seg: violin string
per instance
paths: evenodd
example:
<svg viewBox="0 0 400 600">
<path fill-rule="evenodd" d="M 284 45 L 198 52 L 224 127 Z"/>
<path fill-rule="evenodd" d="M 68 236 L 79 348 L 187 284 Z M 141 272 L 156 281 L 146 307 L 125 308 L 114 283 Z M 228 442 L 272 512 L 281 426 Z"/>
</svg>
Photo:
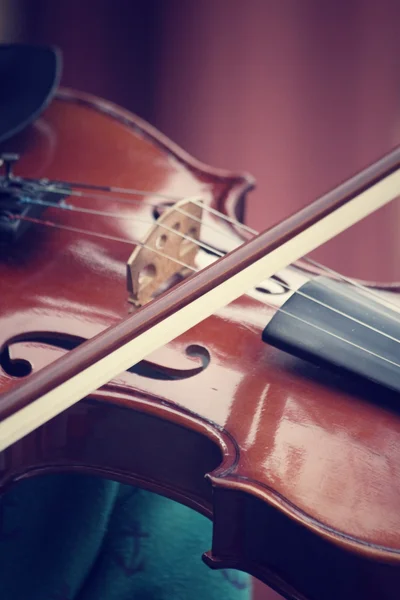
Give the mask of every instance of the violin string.
<svg viewBox="0 0 400 600">
<path fill-rule="evenodd" d="M 50 227 L 88 235 L 130 244 L 135 243 L 130 240 L 97 232 L 93 232 L 80 228 L 58 224 L 51 221 L 18 215 L 8 215 L 12 220 L 21 220 Z M 332 332 L 307 321 L 293 314 L 281 307 L 277 307 L 272 304 L 265 301 L 264 303 L 271 308 L 299 321 L 339 340 L 390 364 L 396 367 L 400 367 L 400 364 L 371 351 L 366 348 L 355 343 Z M 195 272 L 199 270 L 177 260 L 172 257 L 168 257 L 175 262 Z M 157 252 L 154 248 L 147 247 L 150 250 Z M 146 247 L 140 242 L 139 245 Z M 376 331 L 380 334 L 383 334 L 378 330 Z M 328 306 L 326 308 L 332 308 Z"/>
<path fill-rule="evenodd" d="M 187 200 L 194 203 L 201 202 L 203 209 L 215 215 L 219 218 L 236 226 L 240 226 L 240 229 L 244 230 L 254 235 L 258 235 L 257 231 L 233 218 L 226 215 L 203 202 L 202 198 L 179 197 L 157 192 L 152 192 L 130 188 L 124 188 L 112 186 L 96 186 L 88 184 L 84 184 L 73 182 L 65 182 L 59 181 L 58 184 L 85 189 L 90 189 L 104 192 L 108 192 L 113 195 L 113 199 L 120 202 L 125 200 L 121 198 L 115 197 L 114 194 L 138 195 L 143 196 L 150 195 L 177 202 L 181 200 Z M 109 198 L 109 194 L 91 194 L 75 193 L 72 195 L 77 195 L 84 196 L 88 198 L 99 199 Z M 51 185 L 44 188 L 50 192 L 53 190 Z M 58 193 L 68 194 L 68 188 Z M 135 203 L 141 205 L 144 203 L 136 199 Z M 186 216 L 194 217 L 189 213 L 181 212 Z M 152 207 L 158 204 L 147 201 Z M 70 190 L 70 192 L 75 192 L 75 190 Z"/>
<path fill-rule="evenodd" d="M 333 269 L 321 264 L 309 257 L 304 256 L 301 260 L 320 269 L 357 288 L 374 298 L 381 304 L 383 299 L 373 290 L 351 278 L 344 275 Z M 209 206 L 202 204 L 206 210 L 214 214 L 236 226 L 240 229 L 246 231 L 254 236 L 258 236 L 259 232 L 235 219 L 223 214 Z M 398 310 L 400 306 L 390 299 L 385 298 L 384 302 L 394 307 Z M 192 202 L 197 203 L 197 200 L 192 200 Z M 288 289 L 287 286 L 282 286 Z"/>
<path fill-rule="evenodd" d="M 360 283 L 308 257 L 303 257 L 302 261 L 310 264 L 361 290 L 366 294 L 377 300 L 379 304 L 382 304 L 382 299 L 375 291 Z M 204 203 L 202 199 L 196 198 L 187 198 L 187 200 L 196 204 L 201 203 L 202 209 L 215 215 L 220 219 L 233 225 L 239 229 L 247 232 L 254 236 L 258 235 L 258 232 L 254 229 Z M 83 184 L 60 182 L 67 185 L 83 187 L 87 189 L 110 190 L 114 195 L 114 192 L 123 193 L 132 195 L 136 194 L 144 196 L 148 194 L 146 191 L 126 188 L 114 187 L 92 186 L 87 184 Z M 59 194 L 71 194 L 100 200 L 109 199 L 109 194 L 96 195 L 85 194 L 72 190 L 64 190 L 56 189 L 52 186 L 45 186 L 48 192 Z M 226 232 L 214 227 L 210 224 L 178 207 L 175 210 L 181 214 L 224 236 L 231 238 L 231 233 Z M 143 205 L 142 201 L 130 199 L 129 200 L 113 196 L 113 200 L 123 203 Z M 152 195 L 171 200 L 180 200 L 184 199 L 165 194 L 156 193 Z M 383 301 L 398 310 L 398 305 L 393 301 L 387 298 Z M 222 256 L 217 250 L 209 247 L 202 247 L 216 254 Z M 158 205 L 147 201 L 152 207 Z"/>
<path fill-rule="evenodd" d="M 335 338 L 371 355 L 392 365 L 396 367 L 400 367 L 400 363 L 397 363 L 366 348 L 357 344 L 330 331 L 320 327 L 301 318 L 279 307 L 277 311 L 281 312 L 301 322 Z M 273 305 L 269 305 L 274 308 Z"/>
<path fill-rule="evenodd" d="M 303 257 L 302 261 L 309 263 L 317 268 L 327 272 L 333 275 L 352 286 L 356 287 L 364 292 L 366 291 L 375 298 L 381 303 L 382 299 L 378 294 L 369 288 L 359 282 L 336 271 L 320 263 L 315 260 L 308 257 Z M 395 303 L 395 302 L 385 298 L 384 302 L 393 306 L 398 310 L 399 309 L 399 305 Z"/>
<path fill-rule="evenodd" d="M 113 186 L 106 186 L 58 180 L 49 182 L 49 179 L 32 179 L 26 178 L 25 180 L 37 186 L 39 190 L 43 190 L 60 195 L 73 195 L 96 199 L 109 199 L 111 194 L 113 200 L 118 202 L 132 204 L 143 205 L 143 201 L 131 199 L 129 200 L 114 196 L 116 193 L 121 194 L 146 196 L 150 195 L 177 202 L 185 199 L 188 201 L 195 203 L 201 202 L 202 209 L 215 215 L 220 219 L 230 223 L 239 229 L 246 231 L 254 236 L 258 235 L 259 232 L 234 218 L 228 216 L 208 205 L 204 203 L 201 198 L 187 198 L 180 196 L 171 195 L 160 192 Z M 303 257 L 302 260 L 323 269 L 340 278 L 348 283 L 357 287 L 381 300 L 382 299 L 369 288 L 326 267 L 307 257 Z M 67 188 L 69 187 L 77 187 L 85 189 L 106 192 L 106 194 L 87 194 L 73 190 Z M 193 217 L 190 213 L 186 213 L 176 208 L 177 212 L 181 213 L 200 222 L 208 228 L 211 225 Z M 147 200 L 146 204 L 156 207 L 159 205 Z M 58 185 L 68 186 L 65 189 L 57 188 Z M 218 230 L 221 235 L 225 233 Z"/>
<path fill-rule="evenodd" d="M 128 216 L 99 210 L 80 207 L 67 203 L 63 200 L 57 204 L 40 200 L 34 200 L 30 198 L 23 198 L 24 203 L 41 205 L 53 208 L 60 209 L 98 216 L 112 218 L 134 220 L 149 223 L 149 219 L 138 216 Z M 346 313 L 310 296 L 299 290 L 293 288 L 282 282 L 282 287 L 311 301 L 322 306 L 327 309 L 357 323 L 400 344 L 400 340 Z M 221 258 L 225 254 L 196 239 L 176 230 L 160 222 L 159 226 L 176 235 L 191 242 L 199 247 L 212 252 Z M 135 241 L 131 242 L 152 251 L 183 266 L 195 271 L 197 270 L 182 262 L 168 255 L 142 243 Z"/>
<path fill-rule="evenodd" d="M 373 290 L 359 282 L 336 271 L 310 258 L 305 256 L 302 261 L 310 264 L 324 271 L 333 275 L 339 279 L 361 290 L 377 300 L 379 304 L 382 304 L 382 298 Z M 258 231 L 244 224 L 239 221 L 221 213 L 209 206 L 201 204 L 203 205 L 205 210 L 217 215 L 222 219 L 229 222 L 242 230 L 246 231 L 254 236 L 260 235 Z M 394 307 L 398 310 L 400 306 L 390 299 L 385 298 L 384 302 Z M 197 200 L 192 200 L 192 202 L 197 203 Z"/>
<path fill-rule="evenodd" d="M 48 227 L 60 229 L 91 236 L 129 244 L 130 246 L 135 245 L 142 247 L 178 264 L 182 267 L 197 273 L 197 269 L 172 256 L 169 256 L 164 253 L 141 242 L 132 240 L 98 232 L 93 232 L 89 230 L 72 226 L 57 223 L 52 221 L 19 215 L 9 214 L 8 217 L 11 220 L 19 220 L 29 222 L 40 225 L 43 225 Z"/>
<path fill-rule="evenodd" d="M 325 308 L 359 324 L 399 344 L 400 340 L 346 313 L 335 308 L 330 305 L 312 297 L 298 289 L 294 289 L 281 281 L 282 287 L 311 301 Z M 55 206 L 55 208 L 71 211 L 76 211 L 99 216 L 124 219 L 122 215 L 78 207 L 64 203 L 60 203 Z M 137 241 L 132 241 L 131 244 L 135 244 L 154 252 L 159 255 L 173 261 L 186 268 L 194 272 L 198 272 L 199 270 L 167 254 L 145 244 Z M 60 228 L 85 234 L 92 233 L 87 230 L 59 225 Z M 188 235 L 182 234 L 182 237 L 203 248 L 205 245 Z M 54 207 L 53 204 L 42 201 L 35 201 L 28 199 L 27 203 L 44 205 Z M 128 240 L 104 234 L 97 235 L 118 241 L 124 241 L 128 243 Z M 49 221 L 43 221 L 43 223 L 56 228 L 59 224 Z M 213 250 L 219 257 L 223 257 L 224 253 L 218 250 Z M 165 227 L 172 233 L 181 234 L 171 228 Z M 41 220 L 33 220 L 37 223 Z M 136 217 L 128 217 L 133 219 Z"/>
<path fill-rule="evenodd" d="M 77 190 L 70 190 L 66 188 L 58 188 L 53 185 L 41 185 L 34 183 L 39 191 L 46 191 L 47 193 L 59 195 L 66 195 L 88 199 L 103 201 L 108 201 L 111 199 L 115 202 L 130 205 L 136 205 L 142 207 L 146 204 L 155 208 L 159 208 L 159 204 L 146 200 L 145 203 L 140 200 L 132 198 L 129 199 L 118 196 L 112 190 L 120 190 L 120 193 L 147 195 L 151 193 L 138 190 L 131 190 L 130 189 L 109 187 L 110 193 L 96 193 L 96 194 L 84 192 Z M 201 208 L 207 212 L 216 213 L 220 219 L 235 224 L 240 224 L 241 228 L 248 227 L 236 220 L 223 214 L 204 203 L 202 199 L 189 197 L 176 197 L 155 193 L 151 195 L 178 202 L 184 200 L 188 202 L 196 203 L 202 201 Z M 174 207 L 174 210 L 178 213 L 193 220 L 194 221 L 223 236 L 231 239 L 231 232 L 223 231 L 210 223 L 205 223 L 202 219 L 191 214 L 180 207 Z M 78 185 L 76 184 L 67 184 L 65 181 L 65 185 Z M 99 186 L 99 189 L 104 189 Z M 252 230 L 253 233 L 258 234 Z"/>
<path fill-rule="evenodd" d="M 219 218 L 236 226 L 240 226 L 241 230 L 245 230 L 254 235 L 258 235 L 257 231 L 229 216 L 224 214 L 210 206 L 203 203 L 201 198 L 180 197 L 158 192 L 147 191 L 131 188 L 127 188 L 112 186 L 100 186 L 85 183 L 69 182 L 58 180 L 49 184 L 47 180 L 39 180 L 39 187 L 51 193 L 66 194 L 83 196 L 95 199 L 109 199 L 110 194 L 113 194 L 113 199 L 119 202 L 126 202 L 126 199 L 115 197 L 114 194 L 121 194 L 146 196 L 150 195 L 177 202 L 185 199 L 193 203 L 202 202 L 202 208 L 208 212 L 215 214 Z M 71 187 L 79 188 L 104 192 L 109 192 L 106 194 L 86 194 L 67 189 Z M 56 187 L 52 184 L 67 186 L 64 190 Z M 133 203 L 143 205 L 142 201 L 136 200 Z M 157 204 L 147 201 L 149 205 L 157 207 Z M 38 180 L 26 180 L 36 184 Z M 193 217 L 189 212 L 187 216 Z M 129 203 L 134 201 L 130 200 Z"/>
<path fill-rule="evenodd" d="M 78 188 L 90 190 L 98 192 L 107 192 L 106 197 L 109 197 L 109 194 L 121 194 L 143 196 L 149 196 L 149 195 L 172 201 L 175 203 L 185 198 L 184 197 L 148 190 L 143 190 L 132 188 L 126 188 L 114 186 L 105 186 L 59 180 L 37 179 L 24 178 L 24 180 L 34 185 L 36 185 L 43 190 L 50 191 L 53 189 L 58 189 L 61 194 L 70 194 L 71 192 L 70 188 Z M 65 186 L 64 190 L 56 186 Z M 142 201 L 138 201 L 142 205 Z"/>
<path fill-rule="evenodd" d="M 34 204 L 40 204 L 54 208 L 61 208 L 98 216 L 103 216 L 124 219 L 133 219 L 144 222 L 149 223 L 149 219 L 145 219 L 142 217 L 134 217 L 90 209 L 69 204 L 64 201 L 58 204 L 47 202 L 40 200 L 25 199 L 25 201 Z M 377 332 L 399 343 L 400 341 L 386 333 L 379 330 L 327 304 L 317 300 L 298 290 L 294 290 L 289 286 L 282 283 L 283 288 L 305 297 L 318 304 Z M 207 205 L 199 198 L 194 199 L 188 198 L 187 200 L 196 204 L 201 201 L 201 207 L 222 219 L 253 235 L 257 235 L 257 231 Z M 189 241 L 194 244 L 219 256 L 223 256 L 223 253 L 196 239 L 171 228 L 164 224 L 160 223 L 159 226 L 180 237 Z M 60 195 L 72 194 L 84 197 L 91 197 L 103 199 L 110 198 L 109 194 L 93 195 L 72 190 L 56 188 L 52 185 L 43 185 L 42 181 L 41 190 L 44 186 L 46 191 Z M 92 186 L 85 184 L 68 183 L 69 186 L 78 186 L 88 189 L 104 190 L 121 193 L 146 195 L 148 192 L 142 190 L 112 187 L 106 188 L 99 186 Z M 351 284 L 369 293 L 380 300 L 379 296 L 375 294 L 368 288 L 342 275 L 327 267 L 318 264 L 318 268 L 321 268 L 329 272 Z M 142 243 L 132 242 L 153 251 L 158 254 L 172 260 L 182 266 L 191 270 L 196 270 L 182 262 Z M 180 212 L 204 225 L 202 220 L 182 210 Z M 176 197 L 164 194 L 154 194 L 170 200 L 176 199 Z M 123 201 L 132 204 L 132 199 L 128 201 L 124 199 L 112 197 L 118 201 Z M 316 261 L 308 260 L 309 263 L 317 265 Z M 143 205 L 143 203 L 137 200 L 133 203 Z M 302 260 L 307 261 L 306 256 Z M 175 208 L 178 212 L 179 207 Z M 221 233 L 219 229 L 217 233 Z"/>
<path fill-rule="evenodd" d="M 229 217 L 229 215 L 226 215 L 210 206 L 205 204 L 203 200 L 194 198 L 195 199 L 191 199 L 191 202 L 196 204 L 200 202 L 203 209 L 217 216 L 221 219 L 232 224 L 237 227 L 240 225 L 240 229 L 248 232 L 255 236 L 260 233 L 245 224 L 232 217 Z"/>
<path fill-rule="evenodd" d="M 400 339 L 396 338 L 391 335 L 348 314 L 334 307 L 308 295 L 300 290 L 294 290 L 287 285 L 281 281 L 280 285 L 288 290 L 305 298 L 315 303 L 320 305 L 325 308 L 338 314 L 341 316 L 353 321 L 360 325 L 365 327 L 395 342 L 400 344 Z M 397 318 L 385 314 L 385 316 L 388 316 L 397 322 Z"/>
<path fill-rule="evenodd" d="M 43 205 L 61 209 L 110 218 L 125 219 L 144 221 L 148 224 L 149 220 L 134 216 L 127 216 L 93 209 L 88 209 L 81 207 L 77 207 L 63 201 L 55 206 L 51 203 L 40 200 L 25 199 L 26 203 Z M 321 306 L 355 322 L 400 344 L 400 340 L 342 311 L 333 307 L 326 303 L 312 297 L 300 290 L 295 289 L 282 282 L 280 285 L 289 291 L 299 295 Z M 160 222 L 159 226 L 168 231 L 179 236 L 204 249 L 213 251 L 218 257 L 223 257 L 224 253 L 218 250 L 212 248 L 206 244 L 192 237 L 175 230 Z M 132 242 L 154 251 L 168 259 L 173 259 L 168 254 L 159 252 L 149 246 L 136 242 Z M 187 264 L 185 268 L 190 268 Z M 390 318 L 395 319 L 395 317 Z"/>
<path fill-rule="evenodd" d="M 299 321 L 339 340 L 373 356 L 394 366 L 400 368 L 400 364 L 371 351 L 364 347 L 354 343 L 349 340 L 322 328 L 317 325 L 310 323 L 306 320 L 299 317 L 280 307 L 278 308 L 271 303 L 265 302 L 269 307 Z M 69 231 L 76 232 L 126 243 L 132 244 L 132 242 L 123 238 L 100 233 L 69 226 L 60 225 L 50 221 L 28 217 L 23 217 L 15 215 L 10 215 L 13 219 L 26 221 L 38 224 L 56 228 L 64 229 Z M 192 270 L 197 271 L 198 269 L 183 265 Z M 149 248 L 151 250 L 155 249 Z"/>
<path fill-rule="evenodd" d="M 82 207 L 70 204 L 63 201 L 57 204 L 41 200 L 35 200 L 28 198 L 23 198 L 22 201 L 24 204 L 39 205 L 64 210 L 97 216 L 142 222 L 148 225 L 154 225 L 153 221 L 144 217 L 133 215 L 126 215 Z M 204 242 L 177 230 L 163 223 L 158 223 L 158 227 L 189 241 L 207 251 L 214 253 L 219 252 Z M 165 257 L 172 258 L 168 255 L 164 254 Z"/>
<path fill-rule="evenodd" d="M 377 300 L 380 305 L 383 299 L 375 292 L 366 286 L 328 267 L 314 261 L 308 257 L 302 257 L 303 262 L 307 262 L 326 272 L 330 273 L 339 279 L 361 290 Z M 259 233 L 254 229 L 227 215 L 226 215 L 204 203 L 202 199 L 196 198 L 186 198 L 188 202 L 198 204 L 200 201 L 202 209 L 215 215 L 220 219 L 229 223 L 255 236 Z M 95 195 L 91 194 L 86 194 L 72 190 L 63 190 L 57 189 L 52 186 L 46 186 L 46 191 L 57 194 L 67 194 L 94 199 L 104 200 L 110 198 L 110 194 Z M 221 230 L 180 208 L 176 206 L 175 210 L 181 214 L 224 236 L 231 238 L 231 233 Z M 107 188 L 100 186 L 90 186 L 86 184 L 68 184 L 71 185 L 78 185 L 84 187 L 102 190 L 107 189 L 122 193 L 147 195 L 147 191 L 113 187 Z M 224 256 L 218 250 L 202 242 L 194 240 L 184 234 L 180 233 L 180 236 L 219 256 Z M 143 205 L 142 201 L 130 199 L 129 200 L 111 195 L 113 200 L 121 203 L 130 204 Z M 181 200 L 186 199 L 162 194 L 153 194 L 164 198 Z M 395 307 L 398 311 L 398 304 L 385 297 L 385 303 Z M 137 220 L 147 223 L 154 223 L 148 219 L 137 217 Z M 163 227 L 170 231 L 172 230 L 161 223 L 159 227 Z M 146 202 L 152 206 L 157 206 L 157 204 Z M 179 234 L 174 229 L 173 233 Z M 288 288 L 292 291 L 297 292 Z"/>
</svg>

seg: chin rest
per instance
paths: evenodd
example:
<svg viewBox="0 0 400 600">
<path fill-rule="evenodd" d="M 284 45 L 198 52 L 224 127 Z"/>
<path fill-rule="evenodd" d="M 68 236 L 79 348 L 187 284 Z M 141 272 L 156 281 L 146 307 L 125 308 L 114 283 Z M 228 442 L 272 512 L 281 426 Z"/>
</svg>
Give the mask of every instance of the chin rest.
<svg viewBox="0 0 400 600">
<path fill-rule="evenodd" d="M 50 47 L 33 46 L 22 44 L 2 44 L 0 48 L 0 143 L 18 133 L 34 121 L 47 106 L 53 97 L 58 86 L 61 72 L 61 54 L 57 49 Z"/>
</svg>

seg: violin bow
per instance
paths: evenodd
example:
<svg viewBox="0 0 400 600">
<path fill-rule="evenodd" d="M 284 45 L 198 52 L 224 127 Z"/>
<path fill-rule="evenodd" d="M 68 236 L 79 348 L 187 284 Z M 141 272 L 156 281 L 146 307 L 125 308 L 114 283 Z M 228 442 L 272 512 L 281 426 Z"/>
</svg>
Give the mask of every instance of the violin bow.
<svg viewBox="0 0 400 600">
<path fill-rule="evenodd" d="M 262 233 L 155 299 L 116 325 L 109 328 L 31 376 L 18 387 L 0 396 L 0 451 L 5 449 L 137 363 L 162 346 L 166 344 L 242 295 L 261 281 L 304 256 L 396 198 L 400 192 L 400 146 L 379 161 L 276 226 Z"/>
</svg>

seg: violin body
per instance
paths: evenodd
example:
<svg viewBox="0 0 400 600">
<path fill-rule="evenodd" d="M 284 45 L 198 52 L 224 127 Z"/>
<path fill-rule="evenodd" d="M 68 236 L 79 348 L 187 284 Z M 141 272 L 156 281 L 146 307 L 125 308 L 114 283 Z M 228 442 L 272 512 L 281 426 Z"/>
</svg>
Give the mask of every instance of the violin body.
<svg viewBox="0 0 400 600">
<path fill-rule="evenodd" d="M 203 558 L 211 568 L 236 568 L 250 572 L 289 599 L 397 598 L 400 584 L 400 417 L 393 395 L 311 365 L 263 343 L 260 334 L 285 295 L 278 282 L 260 292 L 243 296 L 173 341 L 84 400 L 76 404 L 0 454 L 0 476 L 2 491 L 24 478 L 66 471 L 89 473 L 139 486 L 186 504 L 211 519 L 214 526 L 212 548 Z M 119 203 L 116 196 L 91 195 L 79 199 L 80 206 L 125 216 L 121 219 L 47 208 L 44 218 L 80 232 L 33 224 L 20 240 L 1 249 L 0 344 L 0 394 L 10 390 L 24 378 L 62 356 L 72 348 L 125 318 L 135 308 L 128 300 L 126 265 L 137 240 L 145 235 L 144 219 L 155 222 L 157 211 L 145 199 L 167 206 L 172 202 L 161 197 L 201 196 L 208 205 L 230 217 L 242 220 L 246 194 L 254 185 L 250 177 L 214 170 L 194 160 L 151 127 L 124 110 L 83 94 L 62 90 L 31 127 L 4 145 L 2 150 L 21 152 L 18 176 L 87 183 L 146 191 L 140 204 Z M 288 285 L 309 274 L 299 266 L 287 269 Z M 233 225 L 224 224 L 234 242 L 242 235 Z M 107 237 L 90 236 L 99 231 Z"/>
</svg>

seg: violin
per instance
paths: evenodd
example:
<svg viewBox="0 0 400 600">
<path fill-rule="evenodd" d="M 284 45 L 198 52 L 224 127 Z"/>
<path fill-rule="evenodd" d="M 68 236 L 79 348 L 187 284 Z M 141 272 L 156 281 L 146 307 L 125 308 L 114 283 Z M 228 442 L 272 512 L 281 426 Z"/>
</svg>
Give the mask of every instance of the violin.
<svg viewBox="0 0 400 600">
<path fill-rule="evenodd" d="M 212 569 L 231 568 L 247 571 L 289 599 L 397 598 L 400 581 L 400 352 L 400 291 L 395 284 L 380 287 L 343 277 L 306 257 L 313 249 L 397 197 L 400 187 L 399 148 L 281 224 L 259 235 L 243 223 L 245 201 L 255 183 L 249 175 L 217 170 L 195 160 L 149 124 L 118 106 L 84 93 L 59 88 L 60 58 L 54 49 L 16 47 L 21 73 L 29 63 L 33 93 L 28 99 L 15 84 L 8 116 L 0 124 L 3 170 L 0 180 L 0 479 L 2 492 L 25 478 L 60 472 L 88 473 L 138 486 L 185 504 L 213 521 L 213 542 L 202 558 Z"/>
</svg>

